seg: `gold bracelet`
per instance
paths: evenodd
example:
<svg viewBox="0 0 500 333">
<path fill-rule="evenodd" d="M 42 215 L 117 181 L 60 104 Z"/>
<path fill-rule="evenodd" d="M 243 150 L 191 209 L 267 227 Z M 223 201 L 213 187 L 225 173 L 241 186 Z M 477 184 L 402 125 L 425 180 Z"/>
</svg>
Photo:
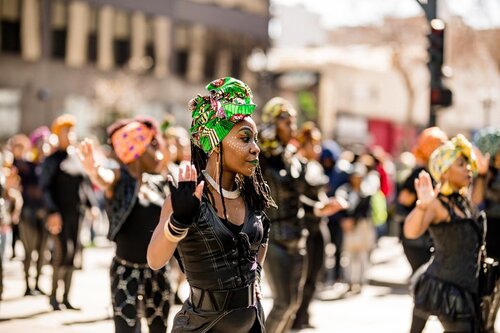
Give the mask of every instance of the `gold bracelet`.
<svg viewBox="0 0 500 333">
<path fill-rule="evenodd" d="M 169 227 L 170 223 L 170 219 L 168 219 L 164 226 L 164 234 L 167 240 L 168 240 L 172 242 L 177 243 L 187 236 L 188 231 L 187 229 L 183 231 L 181 235 L 177 236 L 173 235 L 170 230 Z"/>
<path fill-rule="evenodd" d="M 177 233 L 181 234 L 188 230 L 188 228 L 184 228 L 178 227 L 171 223 L 169 222 L 171 221 L 169 218 L 168 222 L 171 229 L 172 230 Z"/>
</svg>

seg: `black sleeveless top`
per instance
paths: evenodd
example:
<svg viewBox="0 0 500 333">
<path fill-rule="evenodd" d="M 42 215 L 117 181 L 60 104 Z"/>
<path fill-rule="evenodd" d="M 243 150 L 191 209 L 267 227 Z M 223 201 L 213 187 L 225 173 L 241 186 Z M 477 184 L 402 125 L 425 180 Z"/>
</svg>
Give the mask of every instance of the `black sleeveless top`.
<svg viewBox="0 0 500 333">
<path fill-rule="evenodd" d="M 255 281 L 257 265 L 257 254 L 261 245 L 267 242 L 269 227 L 269 222 L 262 211 L 246 209 L 245 221 L 240 232 L 236 236 L 223 222 L 217 215 L 211 204 L 205 198 L 201 204 L 196 222 L 189 229 L 187 236 L 178 243 L 176 255 L 190 285 L 198 288 L 211 290 L 230 289 L 246 286 Z"/>
<path fill-rule="evenodd" d="M 461 287 L 476 295 L 478 288 L 478 280 L 480 253 L 480 248 L 482 244 L 484 229 L 484 219 L 482 214 L 473 214 L 464 199 L 457 194 L 448 197 L 449 202 L 444 201 L 442 196 L 439 197 L 440 202 L 447 208 L 451 221 L 437 224 L 431 224 L 429 229 L 434 242 L 435 250 L 433 259 L 427 270 L 427 274 L 452 283 Z M 461 217 L 457 215 L 453 206 L 456 206 L 464 213 L 465 217 Z"/>
</svg>

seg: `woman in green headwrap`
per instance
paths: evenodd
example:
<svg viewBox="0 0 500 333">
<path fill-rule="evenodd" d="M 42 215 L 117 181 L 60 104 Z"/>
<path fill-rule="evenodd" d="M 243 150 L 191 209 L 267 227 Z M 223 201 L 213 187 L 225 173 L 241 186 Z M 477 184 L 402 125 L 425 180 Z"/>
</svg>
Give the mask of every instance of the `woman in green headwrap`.
<svg viewBox="0 0 500 333">
<path fill-rule="evenodd" d="M 195 97 L 189 105 L 193 120 L 191 129 L 192 151 L 192 163 L 183 163 L 180 168 L 177 186 L 170 180 L 171 195 L 165 202 L 159 224 L 155 230 L 148 249 L 148 263 L 154 270 L 164 266 L 172 255 L 176 256 L 189 282 L 191 293 L 174 320 L 172 332 L 264 332 L 264 321 L 260 298 L 260 274 L 266 251 L 269 225 L 263 210 L 274 205 L 268 188 L 261 175 L 258 158 L 260 150 L 256 142 L 257 130 L 255 123 L 250 117 L 255 108 L 249 87 L 241 81 L 228 77 L 213 81 L 207 87 L 208 95 Z"/>
<path fill-rule="evenodd" d="M 404 226 L 404 235 L 410 239 L 420 237 L 428 228 L 434 241 L 434 250 L 433 258 L 424 273 L 418 278 L 414 290 L 415 305 L 411 333 L 421 332 L 429 315 L 437 315 L 446 332 L 479 332 L 481 323 L 479 309 L 478 279 L 480 250 L 484 233 L 484 214 L 479 212 L 466 195 L 467 190 L 472 181 L 473 173 L 478 171 L 476 156 L 470 143 L 464 136 L 459 135 L 437 148 L 432 154 L 429 161 L 429 171 L 438 184 L 435 188 L 428 173 L 423 170 L 414 183 L 418 199 L 415 207 L 407 217 Z"/>
</svg>

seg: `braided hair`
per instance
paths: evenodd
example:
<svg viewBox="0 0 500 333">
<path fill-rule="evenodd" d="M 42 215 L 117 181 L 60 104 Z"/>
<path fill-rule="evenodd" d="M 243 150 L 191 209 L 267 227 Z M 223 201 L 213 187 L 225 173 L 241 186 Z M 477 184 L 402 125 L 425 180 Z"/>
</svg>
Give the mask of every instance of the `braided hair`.
<svg viewBox="0 0 500 333">
<path fill-rule="evenodd" d="M 263 210 L 272 207 L 277 207 L 271 196 L 269 187 L 263 178 L 260 166 L 257 167 L 253 175 L 249 176 L 245 176 L 237 175 L 237 179 L 236 179 L 238 186 L 244 195 L 247 202 L 252 209 Z M 191 161 L 198 171 L 206 169 L 208 158 L 208 154 L 204 152 L 201 148 L 191 143 Z M 219 179 L 222 179 L 223 165 L 223 149 L 222 144 L 220 144 L 219 163 L 220 161 Z M 214 198 L 211 192 L 205 186 L 204 193 L 214 207 Z M 224 216 L 227 220 L 227 216 L 224 197 L 222 195 L 222 201 Z M 222 193 L 222 185 L 220 184 L 219 192 Z"/>
</svg>

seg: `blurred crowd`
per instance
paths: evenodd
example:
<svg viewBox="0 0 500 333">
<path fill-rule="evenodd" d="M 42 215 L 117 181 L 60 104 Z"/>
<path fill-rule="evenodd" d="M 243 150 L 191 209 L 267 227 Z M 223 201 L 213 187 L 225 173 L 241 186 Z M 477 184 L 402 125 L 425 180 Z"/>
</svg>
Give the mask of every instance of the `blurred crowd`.
<svg viewBox="0 0 500 333">
<path fill-rule="evenodd" d="M 128 259 L 123 256 L 131 256 L 123 245 L 124 227 L 115 227 L 110 214 L 108 187 L 97 184 L 95 180 L 115 179 L 116 171 L 127 164 L 129 173 L 138 178 L 154 173 L 166 180 L 169 175 L 176 179 L 180 164 L 191 159 L 191 135 L 185 128 L 175 125 L 174 117 L 168 116 L 158 125 L 151 119 L 141 118 L 139 122 L 154 130 L 154 139 L 149 140 L 154 168 L 147 169 L 147 161 L 141 160 L 141 173 L 134 175 L 134 169 L 126 163 L 128 155 L 118 149 L 119 142 L 98 142 L 96 137 L 79 141 L 75 134 L 76 120 L 72 115 L 61 115 L 48 127 L 43 126 L 28 134 L 18 134 L 8 139 L 1 149 L 0 192 L 0 300 L 2 295 L 2 261 L 22 258 L 26 286 L 24 296 L 46 294 L 53 310 L 76 309 L 69 299 L 73 272 L 82 268 L 82 252 L 88 246 L 94 246 L 97 235 L 106 235 L 117 243 L 117 261 L 113 262 L 117 281 L 131 282 L 125 270 L 139 268 L 142 280 L 148 278 L 145 256 L 149 236 L 157 221 L 161 211 L 138 211 L 137 214 L 152 214 L 156 219 L 144 235 L 144 258 Z M 279 318 L 269 332 L 284 332 L 290 329 L 310 328 L 309 305 L 318 289 L 344 287 L 341 297 L 358 294 L 366 283 L 366 272 L 371 264 L 370 256 L 382 236 L 391 236 L 400 238 L 414 276 L 421 274 L 433 256 L 441 250 L 441 239 L 427 229 L 418 234 L 405 231 L 408 218 L 424 199 L 422 173 L 428 170 L 433 151 L 450 141 L 446 133 L 436 127 L 423 129 L 413 150 L 393 156 L 378 146 L 364 147 L 352 150 L 324 137 L 316 124 L 306 122 L 297 127 L 292 122 L 290 137 L 284 146 L 305 168 L 297 213 L 307 233 L 305 248 L 308 267 L 302 277 L 302 293 L 288 315 L 291 323 L 279 324 Z M 500 208 L 500 128 L 487 128 L 478 132 L 471 141 L 479 167 L 472 170 L 467 197 L 486 213 L 488 231 L 484 237 L 488 256 L 499 261 Z M 168 302 L 183 302 L 175 291 L 184 280 L 176 263 L 171 260 L 170 268 L 160 277 L 148 277 L 156 281 L 164 278 L 171 291 Z M 131 314 L 121 305 L 120 286 L 115 286 L 113 297 L 116 327 L 123 320 L 129 327 L 136 313 Z M 52 266 L 52 289 L 42 289 L 39 283 L 43 265 Z M 492 293 L 489 321 L 494 320 L 498 305 L 498 279 Z M 339 208 L 332 214 L 316 213 L 316 209 L 323 209 L 333 198 Z M 264 265 L 264 278 L 277 279 L 281 275 Z M 271 183 L 271 194 L 280 208 L 279 196 L 286 191 L 279 187 L 275 194 Z M 156 330 L 154 316 L 145 313 L 151 332 Z M 266 140 L 262 140 L 262 154 L 269 151 Z M 115 186 L 112 200 L 126 200 L 118 196 Z M 441 183 L 441 192 L 446 183 L 432 178 L 433 184 Z M 11 258 L 5 255 L 7 247 L 11 247 Z M 286 314 L 272 312 L 270 318 Z M 271 215 L 271 244 L 274 222 Z M 88 149 L 92 149 L 93 159 L 89 160 Z M 135 154 L 143 156 L 149 147 Z M 130 122 L 118 127 L 118 131 L 128 126 Z M 272 168 L 273 160 L 269 159 L 267 168 Z M 272 265 L 273 251 L 270 247 L 269 254 Z M 420 318 L 417 313 L 414 317 L 414 324 Z M 412 326 L 412 332 L 422 331 L 417 328 Z M 438 237 L 438 247 L 432 237 Z M 168 307 L 162 314 L 168 316 Z M 154 201 L 150 193 L 147 200 Z"/>
</svg>

